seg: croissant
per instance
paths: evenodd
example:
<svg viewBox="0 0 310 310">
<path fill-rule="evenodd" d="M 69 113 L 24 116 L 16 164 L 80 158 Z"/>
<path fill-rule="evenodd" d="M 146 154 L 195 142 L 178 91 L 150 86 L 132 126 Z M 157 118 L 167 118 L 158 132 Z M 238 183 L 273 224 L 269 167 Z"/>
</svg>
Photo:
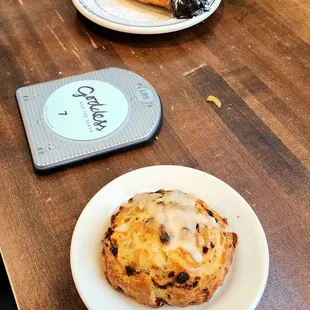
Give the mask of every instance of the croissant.
<svg viewBox="0 0 310 310">
<path fill-rule="evenodd" d="M 212 1 L 204 0 L 136 0 L 143 3 L 150 4 L 157 6 L 163 7 L 167 9 L 177 18 L 191 18 L 198 15 L 202 14 L 202 13 L 210 10 L 210 2 Z"/>
</svg>

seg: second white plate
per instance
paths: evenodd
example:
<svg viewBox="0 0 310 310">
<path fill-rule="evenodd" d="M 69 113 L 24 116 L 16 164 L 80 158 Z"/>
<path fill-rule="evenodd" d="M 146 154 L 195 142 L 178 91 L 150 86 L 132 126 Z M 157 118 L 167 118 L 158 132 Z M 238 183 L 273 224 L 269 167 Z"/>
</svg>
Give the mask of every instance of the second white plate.
<svg viewBox="0 0 310 310">
<path fill-rule="evenodd" d="M 199 310 L 205 309 L 212 310 L 246 310 L 255 309 L 263 293 L 267 281 L 269 266 L 269 258 L 267 242 L 264 232 L 260 223 L 254 212 L 247 202 L 234 190 L 222 181 L 206 173 L 189 168 L 177 166 L 153 166 L 133 171 L 122 176 L 109 183 L 96 194 L 84 209 L 77 223 L 73 234 L 71 246 L 71 268 L 75 284 L 81 297 L 88 309 L 93 310 L 146 310 L 145 306 L 139 304 L 134 300 L 115 290 L 110 286 L 103 274 L 101 252 L 102 245 L 101 240 L 108 227 L 111 215 L 117 211 L 119 205 L 136 194 L 142 192 L 155 191 L 161 188 L 166 189 L 177 189 L 194 194 L 203 200 L 228 220 L 232 231 L 238 234 L 239 243 L 235 254 L 233 263 L 225 280 L 224 285 L 217 290 L 210 302 L 197 306 L 191 306 L 186 309 Z M 184 310 L 184 308 L 173 307 L 174 310 Z M 166 304 L 163 309 L 173 309 Z"/>
<path fill-rule="evenodd" d="M 100 25 L 110 29 L 122 32 L 138 34 L 157 34 L 173 32 L 188 28 L 201 22 L 213 14 L 221 2 L 221 0 L 208 0 L 211 8 L 209 11 L 190 19 L 177 19 L 171 16 L 171 13 L 167 10 L 147 4 L 140 3 L 134 0 L 72 0 L 75 6 L 79 12 L 92 21 Z"/>
</svg>

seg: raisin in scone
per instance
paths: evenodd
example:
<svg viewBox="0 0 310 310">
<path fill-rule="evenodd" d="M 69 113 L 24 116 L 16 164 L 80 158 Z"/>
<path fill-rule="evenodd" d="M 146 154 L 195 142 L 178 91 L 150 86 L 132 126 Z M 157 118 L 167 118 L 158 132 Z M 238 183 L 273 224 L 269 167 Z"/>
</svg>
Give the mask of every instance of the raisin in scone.
<svg viewBox="0 0 310 310">
<path fill-rule="evenodd" d="M 237 234 L 227 231 L 228 224 L 226 220 L 195 196 L 178 191 L 170 191 L 160 190 L 154 193 L 144 193 L 136 195 L 120 207 L 118 212 L 111 217 L 111 224 L 104 237 L 102 254 L 104 269 L 107 279 L 115 289 L 120 289 L 126 294 L 134 298 L 141 303 L 156 308 L 166 303 L 170 305 L 183 306 L 194 304 L 200 304 L 209 300 L 218 287 L 222 285 L 231 264 L 237 241 Z"/>
<path fill-rule="evenodd" d="M 172 14 L 177 18 L 191 18 L 202 13 L 210 10 L 210 3 L 212 3 L 212 1 L 204 0 L 136 0 L 143 3 L 150 4 L 157 6 L 163 7 L 171 11 Z"/>
</svg>

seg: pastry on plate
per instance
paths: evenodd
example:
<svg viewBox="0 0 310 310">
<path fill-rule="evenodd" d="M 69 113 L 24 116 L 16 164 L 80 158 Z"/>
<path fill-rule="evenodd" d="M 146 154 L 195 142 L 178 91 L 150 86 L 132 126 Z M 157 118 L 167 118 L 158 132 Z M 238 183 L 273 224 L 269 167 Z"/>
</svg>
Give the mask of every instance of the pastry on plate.
<svg viewBox="0 0 310 310">
<path fill-rule="evenodd" d="M 163 7 L 171 11 L 172 14 L 177 18 L 191 18 L 194 16 L 199 15 L 206 11 L 210 11 L 210 3 L 213 1 L 203 0 L 136 0 L 143 3 L 151 4 L 157 6 Z"/>
<path fill-rule="evenodd" d="M 119 207 L 119 211 L 111 217 L 110 226 L 104 235 L 102 252 L 104 271 L 107 279 L 115 289 L 119 289 L 139 302 L 154 308 L 167 304 L 177 306 L 184 306 L 203 303 L 210 300 L 217 288 L 222 285 L 231 264 L 238 239 L 236 234 L 228 231 L 228 222 L 196 196 L 179 191 L 172 191 L 160 190 L 156 192 L 138 194 Z"/>
</svg>

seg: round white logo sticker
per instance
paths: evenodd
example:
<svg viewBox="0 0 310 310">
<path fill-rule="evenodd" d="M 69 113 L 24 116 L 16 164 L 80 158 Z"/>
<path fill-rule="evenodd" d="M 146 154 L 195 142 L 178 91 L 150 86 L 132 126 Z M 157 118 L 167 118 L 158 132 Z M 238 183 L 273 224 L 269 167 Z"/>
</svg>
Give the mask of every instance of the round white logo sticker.
<svg viewBox="0 0 310 310">
<path fill-rule="evenodd" d="M 49 128 L 59 135 L 69 139 L 78 140 L 90 140 L 102 138 L 110 134 L 119 128 L 125 120 L 129 109 L 127 100 L 124 94 L 117 88 L 107 83 L 94 80 L 86 80 L 70 83 L 61 87 L 51 94 L 45 105 L 44 112 L 44 117 Z"/>
</svg>

